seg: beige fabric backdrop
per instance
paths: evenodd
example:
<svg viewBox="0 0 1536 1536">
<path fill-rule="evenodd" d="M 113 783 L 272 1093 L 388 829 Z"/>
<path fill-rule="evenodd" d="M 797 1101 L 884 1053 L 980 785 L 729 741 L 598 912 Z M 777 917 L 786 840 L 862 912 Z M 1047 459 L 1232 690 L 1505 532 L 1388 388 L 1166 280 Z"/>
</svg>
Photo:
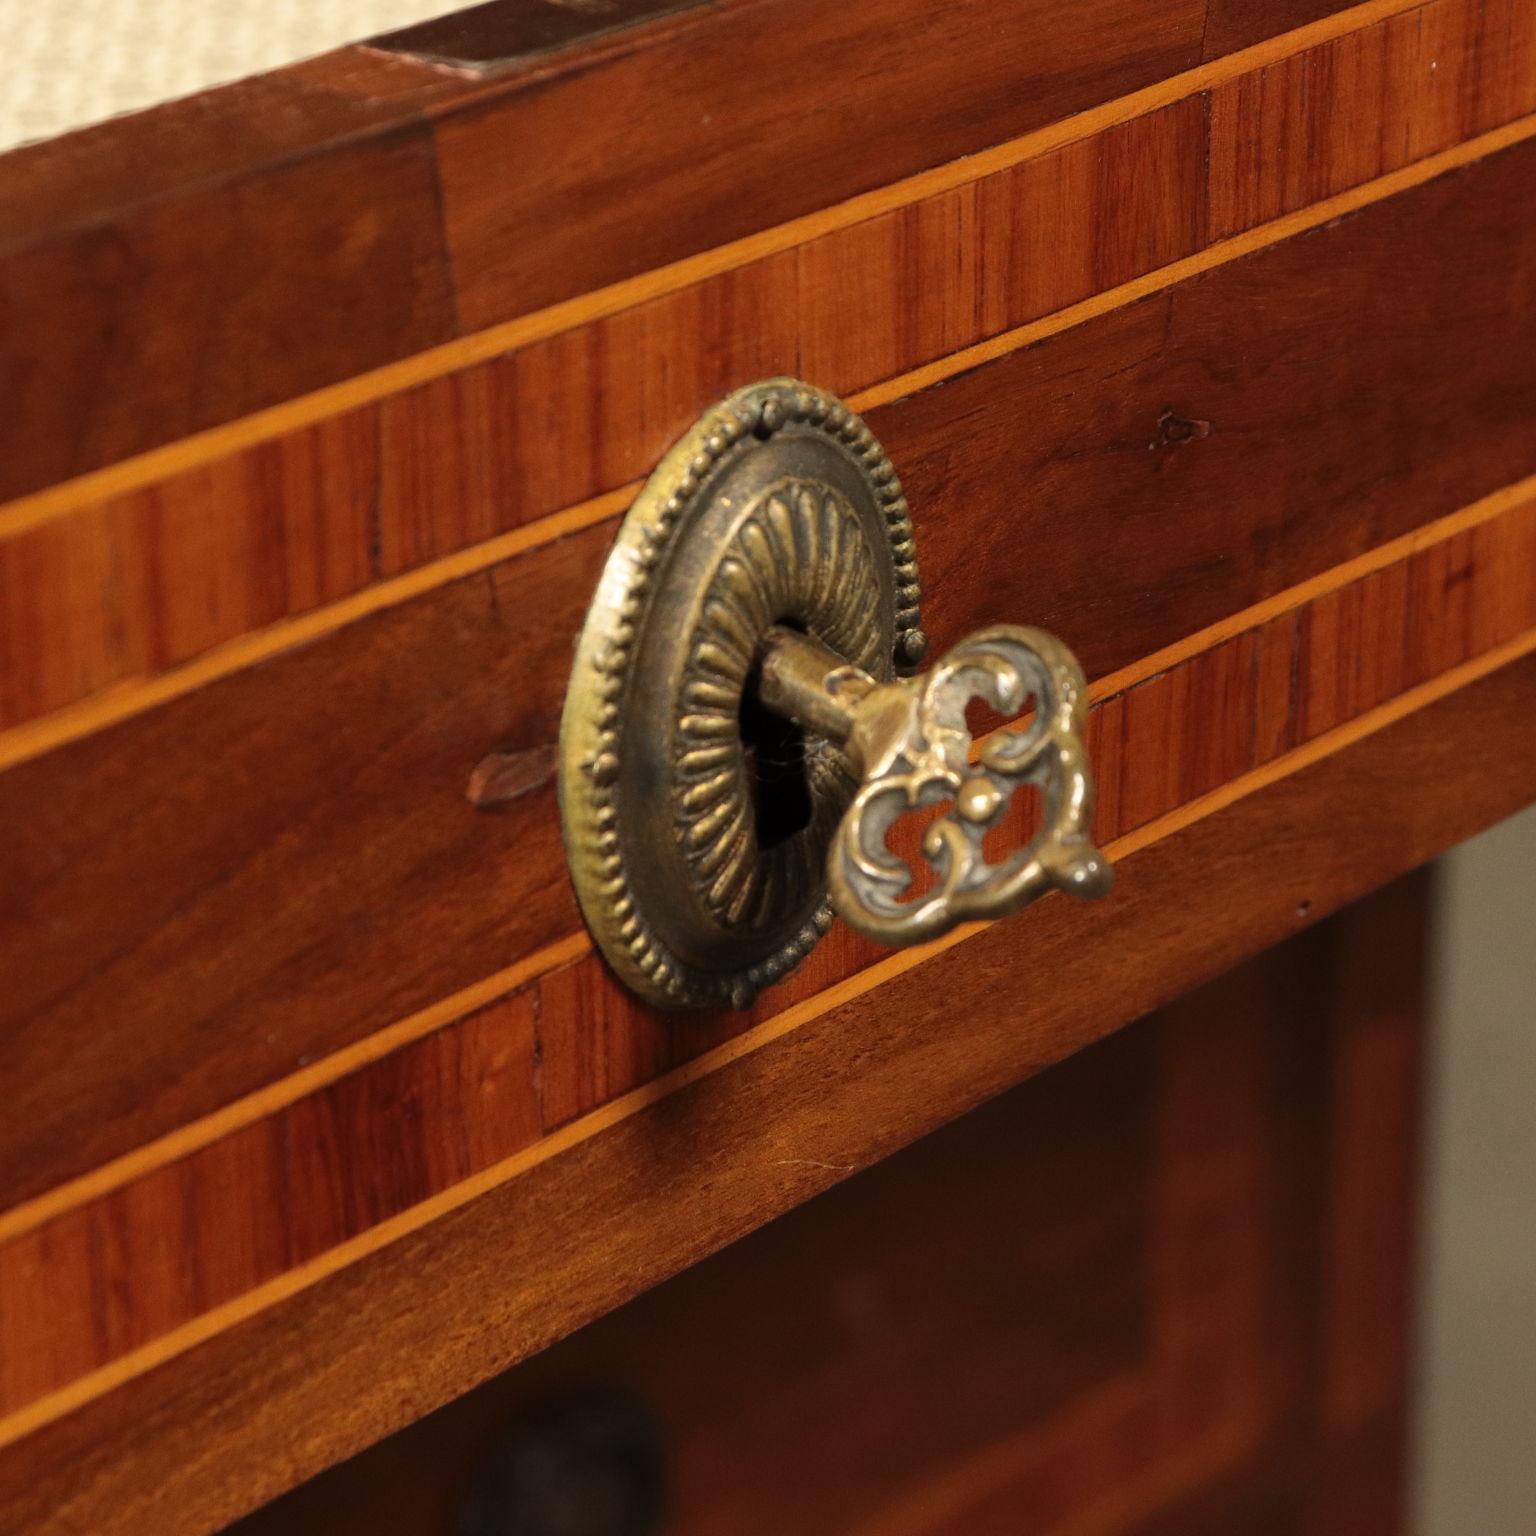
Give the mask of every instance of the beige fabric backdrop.
<svg viewBox="0 0 1536 1536">
<path fill-rule="evenodd" d="M 1460 847 L 1443 861 L 1436 953 L 1436 1024 L 1430 1071 L 1427 1187 L 1422 1242 L 1418 1443 L 1418 1536 L 1525 1536 L 1536 1531 L 1536 815 L 1534 808 Z"/>
<path fill-rule="evenodd" d="M 293 0 L 0 0 L 0 44 L 6 56 L 6 87 L 0 95 L 0 150 L 199 91 L 212 85 L 262 72 L 413 21 L 461 8 L 464 0 Z"/>
</svg>

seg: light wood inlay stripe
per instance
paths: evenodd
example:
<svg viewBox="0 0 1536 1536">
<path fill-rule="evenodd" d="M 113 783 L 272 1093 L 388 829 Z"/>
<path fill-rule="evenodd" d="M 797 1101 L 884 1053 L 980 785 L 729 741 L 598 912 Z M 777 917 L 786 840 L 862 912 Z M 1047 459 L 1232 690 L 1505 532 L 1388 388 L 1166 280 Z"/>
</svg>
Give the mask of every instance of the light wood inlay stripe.
<svg viewBox="0 0 1536 1536">
<path fill-rule="evenodd" d="M 0 1420 L 0 1445 L 9 1444 L 315 1284 L 658 1103 L 687 1086 L 789 1034 L 822 1013 L 895 980 L 981 930 L 975 924 L 927 945 L 894 953 L 839 984 L 728 1041 L 692 1061 L 545 1136 L 532 1145 L 226 1303 L 213 1308 Z M 1532 629 L 1452 669 L 1110 844 L 1111 858 L 1125 858 L 1293 774 L 1536 651 L 1536 629 Z"/>
<path fill-rule="evenodd" d="M 837 928 L 803 969 L 764 998 L 757 1015 L 669 1019 L 638 1007 L 579 939 L 531 960 L 523 977 L 498 977 L 390 1031 L 352 1071 L 335 1077 L 336 1057 L 302 1079 L 307 1091 L 264 1115 L 16 1236 L 0 1248 L 0 1404 L 16 1411 L 127 1355 L 441 1194 L 763 1022 L 786 1015 L 807 1020 L 889 971 L 890 956 Z M 1536 623 L 1536 501 L 1524 501 L 1498 519 L 1455 520 L 1439 543 L 1407 540 L 1396 564 L 1351 563 L 1356 578 L 1233 634 L 1096 702 L 1087 732 L 1101 787 L 1097 832 L 1111 850 L 1134 851 L 1147 831 L 1248 781 L 1274 761 L 1285 761 L 1384 706 L 1528 634 Z M 170 1222 L 197 1235 L 173 1267 L 153 1237 Z M 910 820 L 897 829 L 904 853 L 913 858 L 921 829 Z M 1016 806 L 1006 836 L 1027 835 Z"/>
<path fill-rule="evenodd" d="M 133 489 L 484 360 L 637 305 L 979 179 L 1258 70 L 1372 24 L 1432 5 L 1435 0 L 1369 0 L 1357 5 L 989 149 L 891 183 L 834 206 L 471 335 L 17 499 L 0 507 L 0 533 L 11 533 L 92 502 Z"/>
<path fill-rule="evenodd" d="M 484 1006 L 502 996 L 590 953 L 590 940 L 582 931 L 540 949 L 478 982 L 164 1136 L 0 1214 L 0 1243 L 6 1242 L 79 1205 L 102 1196 L 270 1115 Z M 1535 474 L 1417 530 L 1383 544 L 1205 628 L 1091 683 L 1089 695 L 1095 705 L 1122 695 L 1245 634 L 1257 632 L 1367 578 L 1505 517 L 1519 514 L 1536 503 Z"/>
<path fill-rule="evenodd" d="M 33 758 L 187 694 L 210 683 L 312 641 L 360 619 L 614 517 L 628 505 L 640 486 L 636 481 L 367 587 L 333 603 L 240 636 L 158 675 L 116 687 L 0 733 L 0 770 Z M 1059 333 L 1252 252 L 1313 229 L 1536 135 L 1536 115 L 1532 115 L 1216 245 L 1075 305 L 855 393 L 849 403 L 866 412 Z"/>
</svg>

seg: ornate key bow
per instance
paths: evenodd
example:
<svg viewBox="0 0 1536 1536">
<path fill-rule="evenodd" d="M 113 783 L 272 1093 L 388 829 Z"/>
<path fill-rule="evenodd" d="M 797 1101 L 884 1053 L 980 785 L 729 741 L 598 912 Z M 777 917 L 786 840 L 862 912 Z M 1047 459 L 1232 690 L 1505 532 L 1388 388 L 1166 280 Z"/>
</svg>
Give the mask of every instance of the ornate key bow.
<svg viewBox="0 0 1536 1536">
<path fill-rule="evenodd" d="M 762 696 L 768 705 L 839 744 L 863 779 L 832 841 L 828 873 L 833 904 L 850 925 L 888 944 L 909 944 L 937 936 L 963 921 L 1005 917 L 1057 886 L 1088 898 L 1108 891 L 1113 872 L 1091 840 L 1094 785 L 1082 739 L 1086 685 L 1075 659 L 1060 641 L 1037 629 L 1000 624 L 974 632 L 921 677 L 881 683 L 801 634 L 782 630 L 770 633 L 762 676 Z M 994 865 L 984 854 L 985 835 L 1003 819 L 1015 791 L 1028 784 L 1039 790 L 1043 808 L 1042 827 L 1028 843 Z M 931 890 L 908 897 L 914 871 L 888 845 L 887 836 L 901 816 L 946 800 L 953 808 L 927 828 L 921 851 L 936 877 Z M 1001 728 L 982 739 L 974 761 L 965 708 L 978 696 L 1004 717 L 1019 717 L 1032 698 L 1036 707 L 1026 723 Z"/>
</svg>

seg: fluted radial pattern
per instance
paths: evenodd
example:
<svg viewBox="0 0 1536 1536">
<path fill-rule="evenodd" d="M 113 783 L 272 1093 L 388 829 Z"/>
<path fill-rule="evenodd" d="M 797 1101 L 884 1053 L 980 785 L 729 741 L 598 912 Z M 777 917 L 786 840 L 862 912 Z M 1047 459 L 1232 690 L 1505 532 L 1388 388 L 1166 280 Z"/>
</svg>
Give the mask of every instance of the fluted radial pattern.
<svg viewBox="0 0 1536 1536">
<path fill-rule="evenodd" d="M 714 575 L 690 660 L 675 748 L 683 845 L 696 892 L 723 925 L 752 929 L 776 919 L 822 884 L 821 862 L 826 841 L 854 786 L 842 757 L 819 743 L 808 743 L 806 767 L 814 810 L 811 827 L 768 850 L 759 846 L 751 774 L 739 725 L 742 700 L 763 635 L 775 623 L 795 624 L 864 670 L 879 673 L 884 663 L 874 584 L 849 578 L 850 571 L 868 570 L 872 559 L 859 519 L 845 500 L 825 485 L 788 479 L 765 491 L 740 524 Z"/>
</svg>

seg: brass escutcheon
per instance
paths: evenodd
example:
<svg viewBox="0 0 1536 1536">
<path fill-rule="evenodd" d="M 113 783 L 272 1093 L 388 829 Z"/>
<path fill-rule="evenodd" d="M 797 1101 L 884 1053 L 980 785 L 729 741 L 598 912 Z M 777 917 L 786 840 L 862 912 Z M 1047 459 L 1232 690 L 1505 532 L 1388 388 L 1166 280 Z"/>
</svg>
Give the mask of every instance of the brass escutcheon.
<svg viewBox="0 0 1536 1536">
<path fill-rule="evenodd" d="M 606 961 L 640 995 L 663 1006 L 743 1007 L 811 950 L 837 912 L 859 930 L 891 944 L 917 943 L 968 919 L 1003 917 L 1057 885 L 1088 897 L 1107 890 L 1111 873 L 1090 839 L 1094 783 L 1081 741 L 1086 687 L 1065 646 L 1039 631 L 1000 625 L 973 633 L 920 679 L 903 676 L 925 653 L 911 522 L 896 472 L 867 427 L 836 398 L 789 378 L 741 389 L 705 415 L 664 459 L 625 518 L 582 632 L 562 719 L 559 786 L 564 839 L 581 910 Z M 1026 846 L 991 864 L 981 844 L 1022 784 L 1040 789 L 1044 824 Z M 912 871 L 886 844 L 887 831 L 909 810 L 954 801 L 922 839 L 933 888 L 911 897 Z M 1028 722 L 991 733 L 974 752 L 964 710 L 978 696 L 1011 720 L 1034 701 Z"/>
</svg>

